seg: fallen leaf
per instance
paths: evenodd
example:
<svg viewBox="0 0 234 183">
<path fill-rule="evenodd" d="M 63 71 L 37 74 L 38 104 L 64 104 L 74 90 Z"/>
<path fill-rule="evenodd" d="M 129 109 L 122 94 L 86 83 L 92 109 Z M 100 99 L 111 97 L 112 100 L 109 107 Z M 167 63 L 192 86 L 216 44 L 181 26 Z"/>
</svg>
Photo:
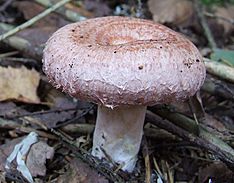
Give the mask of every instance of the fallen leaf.
<svg viewBox="0 0 234 183">
<path fill-rule="evenodd" d="M 216 119 L 211 115 L 210 115 L 207 113 L 205 113 L 205 120 L 203 121 L 203 125 L 204 124 L 218 130 L 219 131 L 223 133 L 228 132 L 227 128 L 226 128 L 222 122 Z"/>
<path fill-rule="evenodd" d="M 26 164 L 29 169 L 32 176 L 35 177 L 39 175 L 40 176 L 45 176 L 46 172 L 46 168 L 45 163 L 46 165 L 46 160 L 50 160 L 53 158 L 54 154 L 54 149 L 46 144 L 46 143 L 41 141 L 32 145 L 29 152 L 27 156 Z"/>
<path fill-rule="evenodd" d="M 77 116 L 81 115 L 84 111 L 92 106 L 92 104 L 86 102 L 78 101 L 80 100 L 77 101 L 52 87 L 51 85 L 46 82 L 42 81 L 41 88 L 39 89 L 41 96 L 42 100 L 49 104 L 51 112 L 46 113 L 38 115 L 34 115 L 33 117 L 36 118 L 42 122 L 49 128 L 55 128 L 59 125 L 61 125 L 69 120 L 75 119 Z M 80 122 L 84 121 L 85 117 L 78 120 Z M 71 109 L 72 110 L 67 110 L 67 109 Z M 51 111 L 56 110 L 53 112 Z"/>
<path fill-rule="evenodd" d="M 52 159 L 54 154 L 54 149 L 46 144 L 45 142 L 40 141 L 32 145 L 26 158 L 26 164 L 29 169 L 30 172 L 33 177 L 38 176 L 36 175 L 44 176 L 46 172 L 46 168 L 45 164 L 47 159 Z M 23 138 L 21 137 L 22 138 L 17 138 L 7 142 L 7 143 L 0 146 L 0 171 L 5 171 L 5 165 L 7 157 L 9 156 L 14 149 L 15 145 L 16 145 L 21 142 Z"/>
<path fill-rule="evenodd" d="M 71 162 L 70 167 L 69 167 L 67 172 L 63 175 L 58 178 L 58 183 L 96 183 L 108 183 L 109 181 L 105 178 L 97 173 L 94 169 L 90 168 L 87 164 L 83 163 L 82 161 L 77 159 L 73 159 Z"/>
<path fill-rule="evenodd" d="M 45 92 L 43 98 L 47 103 L 50 103 L 51 108 L 59 108 L 63 109 L 70 108 L 75 108 L 77 104 L 73 101 L 71 97 L 69 97 L 65 94 L 51 86 L 51 85 L 47 83 L 44 84 L 49 86 L 45 86 L 40 90 L 44 90 L 40 92 L 42 93 Z"/>
<path fill-rule="evenodd" d="M 17 33 L 16 35 L 26 40 L 30 43 L 30 45 L 32 48 L 33 49 L 37 47 L 37 48 L 39 47 L 44 48 L 44 45 L 49 38 L 52 34 L 53 33 L 57 30 L 57 27 L 51 26 L 48 27 L 47 25 L 46 27 L 42 26 L 44 27 L 32 28 L 25 29 Z"/>
<path fill-rule="evenodd" d="M 91 18 L 96 16 L 91 12 L 88 11 L 85 7 L 84 3 L 80 3 L 79 6 L 74 5 L 76 4 L 71 3 L 67 3 L 66 5 L 65 3 L 65 7 L 69 10 L 76 12 L 79 12 L 77 13 L 87 18 Z"/>
<path fill-rule="evenodd" d="M 182 182 L 186 180 L 191 180 L 195 173 L 196 172 L 198 171 L 198 167 L 199 167 L 198 161 L 194 158 L 195 159 L 188 157 L 183 157 L 181 160 L 181 161 L 178 168 L 179 170 L 180 168 L 184 171 L 183 172 L 181 171 L 176 171 L 175 177 L 175 181 L 176 179 L 179 183 L 180 181 Z"/>
<path fill-rule="evenodd" d="M 102 0 L 101 1 L 85 0 L 84 3 L 85 8 L 89 11 L 93 13 L 95 17 L 106 16 L 111 14 L 111 10 L 108 6 L 106 2 Z"/>
<path fill-rule="evenodd" d="M 215 61 L 220 61 L 228 65 L 229 66 L 230 66 L 234 67 L 234 52 L 233 50 L 217 49 L 213 49 L 213 51 L 210 56 L 211 59 Z"/>
<path fill-rule="evenodd" d="M 148 3 L 148 5 L 149 9 L 153 16 L 153 20 L 156 22 L 163 23 L 170 23 L 176 25 L 180 25 L 188 21 L 192 16 L 194 12 L 192 4 L 192 2 L 187 0 L 149 0 Z"/>
<path fill-rule="evenodd" d="M 40 76 L 38 72 L 34 70 L 35 69 L 30 70 L 23 66 L 23 67 L 18 68 L 6 67 L 8 68 L 2 67 L 0 67 L 0 86 L 1 90 L 0 95 L 0 101 L 8 100 L 13 99 L 20 101 L 33 103 L 37 103 L 40 102 L 40 101 L 37 95 L 37 88 L 39 84 Z"/>
<path fill-rule="evenodd" d="M 48 128 L 55 128 L 60 124 L 68 120 L 69 120 L 73 119 L 76 111 L 74 110 L 70 110 L 72 111 L 68 111 L 54 112 L 48 113 L 36 115 L 34 115 L 33 119 L 39 120 L 40 121 Z"/>
<path fill-rule="evenodd" d="M 200 168 L 198 175 L 198 182 L 203 183 L 208 182 L 208 179 L 211 178 L 212 182 L 233 182 L 234 180 L 234 175 L 232 171 L 228 169 L 226 165 L 224 163 L 220 162 L 215 162 L 204 168 Z"/>
<path fill-rule="evenodd" d="M 0 105 L 0 116 L 6 116 L 13 113 L 15 111 L 16 105 L 12 102 L 1 102 Z"/>
<path fill-rule="evenodd" d="M 23 14 L 25 19 L 28 20 L 29 20 L 40 13 L 45 10 L 45 8 L 39 5 L 32 1 L 18 1 L 14 3 L 16 4 L 15 5 Z M 51 14 L 42 19 L 34 24 L 32 25 L 35 27 L 41 27 L 51 25 L 49 26 L 61 27 L 69 23 L 68 21 L 67 21 L 63 18 L 55 13 L 51 13 Z"/>
<path fill-rule="evenodd" d="M 49 86 L 49 88 L 41 88 L 41 90 L 44 90 L 41 93 L 45 92 L 45 96 L 43 96 L 43 100 L 48 103 L 50 103 L 51 108 L 49 109 L 52 110 L 59 110 L 56 112 L 51 112 L 32 116 L 35 118 L 39 120 L 49 128 L 55 128 L 60 121 L 61 123 L 67 120 L 74 118 L 76 113 L 76 105 L 77 105 L 72 99 L 68 97 L 64 94 L 57 90 Z M 74 110 L 65 110 L 68 109 L 73 109 L 74 107 Z"/>
<path fill-rule="evenodd" d="M 205 116 L 204 120 L 200 123 L 203 125 L 205 125 L 206 129 L 210 132 L 214 134 L 221 139 L 227 140 L 228 142 L 228 140 L 232 141 L 233 137 L 232 132 L 232 130 L 226 127 L 223 122 L 217 119 L 213 116 L 206 113 Z"/>
</svg>

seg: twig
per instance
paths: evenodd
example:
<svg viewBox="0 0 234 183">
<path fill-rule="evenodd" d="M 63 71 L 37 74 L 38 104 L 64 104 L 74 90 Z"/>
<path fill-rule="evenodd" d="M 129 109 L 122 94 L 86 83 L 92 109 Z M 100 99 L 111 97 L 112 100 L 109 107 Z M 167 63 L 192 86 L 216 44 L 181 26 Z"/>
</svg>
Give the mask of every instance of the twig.
<svg viewBox="0 0 234 183">
<path fill-rule="evenodd" d="M 24 23 L 7 32 L 7 33 L 2 34 L 0 37 L 0 41 L 2 41 L 7 38 L 24 29 L 32 25 L 36 22 L 48 15 L 52 12 L 54 11 L 65 4 L 71 1 L 72 0 L 61 0 L 61 1 L 55 4 L 41 13 Z"/>
<path fill-rule="evenodd" d="M 209 25 L 208 25 L 203 13 L 204 10 L 200 2 L 201 1 L 196 0 L 192 1 L 194 2 L 196 11 L 201 23 L 202 27 L 204 30 L 204 32 L 211 47 L 213 49 L 217 48 L 217 46 L 212 34 L 211 29 L 210 31 Z"/>
<path fill-rule="evenodd" d="M 50 133 L 45 132 L 47 131 L 37 130 L 33 129 L 35 128 L 27 127 L 21 127 L 15 130 L 25 133 L 29 133 L 33 131 L 35 132 L 41 137 L 53 140 L 58 140 L 57 136 L 54 135 Z"/>
<path fill-rule="evenodd" d="M 203 58 L 203 60 L 204 60 L 207 71 L 212 74 L 228 81 L 234 83 L 234 68 L 226 65 L 219 62 L 213 61 L 207 58 Z"/>
<path fill-rule="evenodd" d="M 9 52 L 0 54 L 0 59 L 4 58 L 15 55 L 19 53 L 18 51 L 13 51 Z"/>
<path fill-rule="evenodd" d="M 43 48 L 39 46 L 31 46 L 31 43 L 27 40 L 18 36 L 12 36 L 2 41 L 4 42 L 4 43 L 22 52 L 27 55 L 28 55 L 33 58 L 41 61 L 42 52 Z M 14 26 L 9 24 L 4 23 L 0 23 L 0 32 L 11 31 L 9 30 L 14 29 Z"/>
<path fill-rule="evenodd" d="M 79 134 L 90 134 L 94 131 L 95 125 L 93 124 L 82 124 L 76 123 L 74 124 L 69 124 L 61 128 L 62 130 L 63 131 L 70 134 L 74 133 Z"/>
<path fill-rule="evenodd" d="M 73 111 L 79 109 L 76 107 L 70 107 L 72 108 L 58 109 L 54 109 L 50 110 L 42 111 L 33 112 L 24 114 L 9 116 L 6 116 L 7 119 L 20 118 L 18 117 L 30 116 L 41 115 L 50 113 L 63 112 L 69 111 Z"/>
<path fill-rule="evenodd" d="M 10 61 L 18 62 L 27 63 L 32 62 L 30 63 L 38 64 L 38 62 L 34 59 L 29 58 L 25 58 L 11 57 L 1 57 L 1 54 L 0 56 L 0 62 L 5 61 L 7 61 L 12 62 Z M 17 53 L 19 52 L 17 51 L 16 51 Z"/>
<path fill-rule="evenodd" d="M 163 174 L 160 169 L 156 159 L 157 158 L 153 157 L 153 161 L 156 173 L 159 178 L 165 180 L 165 177 L 164 179 Z"/>
<path fill-rule="evenodd" d="M 83 16 L 79 14 L 79 13 L 66 8 L 67 7 L 63 7 L 61 8 L 56 10 L 57 14 L 58 13 L 64 17 L 68 20 L 74 22 L 81 21 L 86 19 L 87 18 Z M 52 4 L 51 0 L 35 0 L 35 2 L 43 6 L 48 8 L 48 6 L 49 8 Z"/>
<path fill-rule="evenodd" d="M 68 124 L 75 123 L 76 122 L 81 118 L 87 114 L 88 114 L 88 112 L 92 110 L 94 106 L 93 104 L 92 106 L 83 111 L 83 112 L 74 118 L 63 123 L 56 125 L 56 128 L 64 126 Z"/>
<path fill-rule="evenodd" d="M 144 135 L 142 141 L 143 146 L 142 151 L 145 163 L 145 172 L 146 176 L 145 177 L 145 181 L 146 183 L 150 183 L 151 181 L 151 170 L 150 161 L 148 147 L 147 141 Z"/>
<path fill-rule="evenodd" d="M 191 112 L 193 115 L 194 121 L 195 119 L 196 124 L 199 124 L 195 111 L 193 104 L 193 102 L 191 98 L 189 98 L 188 104 Z"/>
<path fill-rule="evenodd" d="M 213 14 L 209 12 L 204 12 L 204 15 L 208 17 L 213 18 L 220 19 L 229 23 L 233 25 L 234 25 L 234 20 L 232 19 L 227 18 L 222 16 Z"/>
</svg>

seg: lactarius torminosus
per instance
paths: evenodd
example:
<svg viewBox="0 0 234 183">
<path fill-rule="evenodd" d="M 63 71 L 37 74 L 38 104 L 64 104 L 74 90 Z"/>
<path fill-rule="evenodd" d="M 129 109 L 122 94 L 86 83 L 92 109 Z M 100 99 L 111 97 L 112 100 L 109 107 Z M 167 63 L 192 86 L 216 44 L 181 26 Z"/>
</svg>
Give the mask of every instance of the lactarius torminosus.
<svg viewBox="0 0 234 183">
<path fill-rule="evenodd" d="M 102 17 L 71 24 L 65 26 L 56 31 L 47 42 L 44 50 L 43 63 L 43 69 L 52 84 L 72 96 L 79 99 L 93 102 L 98 104 L 98 111 L 95 130 L 93 140 L 93 145 L 92 154 L 99 158 L 106 158 L 106 155 L 115 162 L 121 164 L 124 171 L 132 172 L 134 168 L 139 150 L 143 132 L 143 127 L 146 110 L 146 106 L 156 104 L 169 103 L 173 101 L 180 101 L 194 95 L 200 88 L 204 81 L 205 75 L 205 67 L 198 49 L 187 39 L 181 35 L 166 27 L 152 21 L 133 18 L 121 17 Z"/>
</svg>

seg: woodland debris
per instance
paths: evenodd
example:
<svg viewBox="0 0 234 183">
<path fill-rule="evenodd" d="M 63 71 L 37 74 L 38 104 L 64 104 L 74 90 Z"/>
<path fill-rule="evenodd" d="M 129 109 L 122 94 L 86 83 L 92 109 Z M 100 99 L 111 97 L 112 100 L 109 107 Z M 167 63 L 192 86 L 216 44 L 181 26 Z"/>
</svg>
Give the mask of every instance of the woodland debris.
<svg viewBox="0 0 234 183">
<path fill-rule="evenodd" d="M 86 17 L 90 17 L 92 16 L 90 12 L 86 11 L 82 8 L 80 8 L 71 4 L 72 3 L 69 3 L 62 7 L 56 10 L 56 13 L 58 13 L 64 17 L 68 20 L 74 22 L 81 21 L 86 19 Z M 35 0 L 35 2 L 45 7 L 49 8 L 55 1 L 55 0 Z M 59 0 L 56 0 L 57 1 Z"/>
<path fill-rule="evenodd" d="M 214 14 L 210 14 L 205 12 L 204 14 L 208 17 L 215 18 L 219 26 L 223 27 L 224 31 L 224 35 L 225 34 L 231 33 L 234 29 L 234 5 L 230 5 L 225 7 L 216 6 L 214 10 Z"/>
<path fill-rule="evenodd" d="M 44 7 L 38 4 L 33 1 L 17 1 L 16 0 L 15 5 L 23 14 L 25 19 L 28 20 L 29 20 L 40 13 L 45 9 Z M 54 12 L 52 12 L 47 16 L 37 22 L 36 22 L 31 26 L 35 28 L 36 27 L 40 29 L 43 29 L 43 27 L 51 26 L 54 27 L 60 27 L 65 25 L 69 23 L 71 21 L 68 21 Z"/>
<path fill-rule="evenodd" d="M 51 160 L 53 158 L 54 154 L 54 148 L 51 147 L 46 143 L 42 141 L 40 141 L 32 145 L 31 149 L 28 154 L 26 163 L 33 177 L 40 176 L 45 176 L 46 174 L 46 168 L 45 164 L 47 160 Z"/>
<path fill-rule="evenodd" d="M 31 26 L 32 25 L 36 22 L 43 18 L 49 14 L 57 9 L 70 1 L 72 0 L 61 0 L 61 1 L 55 4 L 41 13 L 24 23 L 20 25 L 9 31 L 8 32 L 1 35 L 0 36 L 0 41 L 2 41 L 7 38 L 24 29 Z"/>
<path fill-rule="evenodd" d="M 204 6 L 199 2 L 201 1 L 194 1 L 195 5 L 195 9 L 199 19 L 202 27 L 204 31 L 204 33 L 208 41 L 210 47 L 213 49 L 217 48 L 217 45 L 214 38 L 212 33 L 208 24 L 205 16 L 204 15 Z"/>
<path fill-rule="evenodd" d="M 38 72 L 34 70 L 35 69 L 30 70 L 23 66 L 20 68 L 14 68 L 10 67 L 6 68 L 4 67 L 0 67 L 0 86 L 1 90 L 0 95 L 0 101 L 8 100 L 13 99 L 20 101 L 35 103 L 41 102 L 40 101 L 37 95 L 37 88 L 39 84 L 40 76 Z M 18 83 L 24 83 L 23 85 Z"/>
<path fill-rule="evenodd" d="M 206 58 L 204 59 L 206 68 L 208 72 L 220 78 L 228 81 L 234 83 L 234 68 L 227 65 L 223 64 L 219 62 L 213 61 L 209 59 Z"/>
<path fill-rule="evenodd" d="M 168 119 L 162 121 L 159 117 L 151 112 L 148 111 L 146 117 L 147 121 L 158 126 L 159 127 L 164 129 L 172 133 L 177 135 L 185 140 L 189 141 L 193 144 L 195 144 L 212 152 L 219 158 L 228 165 L 230 169 L 234 170 L 234 152 L 233 148 L 223 141 L 215 136 L 214 134 L 208 132 L 205 128 L 201 126 L 196 124 L 195 121 L 180 114 L 167 112 L 164 110 L 159 109 L 161 110 L 153 110 L 162 117 Z M 169 120 L 174 123 L 172 124 L 166 120 Z"/>
<path fill-rule="evenodd" d="M 234 181 L 234 177 L 232 171 L 228 169 L 228 167 L 223 163 L 219 161 L 215 161 L 217 162 L 210 163 L 208 166 L 204 167 L 200 167 L 199 169 L 198 178 L 198 182 L 206 182 L 210 177 L 212 181 L 217 182 L 229 182 L 231 178 L 232 182 Z"/>
<path fill-rule="evenodd" d="M 75 158 L 71 160 L 70 164 L 66 173 L 62 175 L 58 178 L 58 183 L 78 183 L 76 182 L 83 183 L 106 183 L 110 182 L 108 180 L 86 164 L 80 160 Z"/>
<path fill-rule="evenodd" d="M 53 158 L 54 150 L 52 147 L 48 146 L 45 142 L 41 141 L 38 141 L 30 147 L 29 152 L 26 156 L 25 158 L 26 162 L 25 162 L 32 176 L 34 177 L 38 175 L 43 176 L 45 175 L 46 169 L 45 164 L 47 159 L 51 159 Z M 5 169 L 6 162 L 7 158 L 18 144 L 23 140 L 27 139 L 20 138 L 16 138 L 18 139 L 11 140 L 0 146 L 0 156 L 0 171 L 4 171 Z M 14 165 L 11 165 L 9 170 L 7 171 L 9 172 L 14 171 L 15 167 Z"/>
<path fill-rule="evenodd" d="M 148 3 L 148 5 L 149 9 L 153 16 L 153 20 L 156 22 L 162 23 L 165 24 L 165 23 L 169 24 L 180 25 L 188 23 L 188 22 L 192 17 L 194 12 L 192 2 L 187 0 L 149 0 Z"/>
<path fill-rule="evenodd" d="M 192 182 L 196 181 L 201 182 L 234 182 L 233 165 L 232 157 L 225 149 L 226 144 L 234 148 L 233 135 L 233 121 L 234 117 L 233 113 L 234 89 L 232 70 L 228 70 L 233 67 L 233 55 L 224 53 L 233 49 L 233 5 L 228 3 L 221 7 L 214 6 L 198 9 L 205 17 L 205 21 L 209 25 L 211 34 L 220 46 L 222 52 L 217 53 L 217 49 L 206 49 L 208 37 L 201 28 L 197 21 L 198 13 L 193 13 L 196 11 L 185 3 L 194 5 L 196 1 L 184 0 L 148 0 L 148 7 L 152 13 L 153 17 L 174 29 L 186 34 L 201 50 L 207 50 L 203 56 L 210 56 L 210 60 L 205 60 L 206 66 L 209 71 L 201 92 L 205 114 L 200 122 L 200 113 L 196 107 L 187 104 L 183 106 L 185 110 L 178 110 L 177 106 L 170 107 L 166 110 L 161 106 L 165 113 L 158 112 L 151 108 L 150 110 L 159 114 L 151 116 L 150 111 L 147 112 L 144 134 L 147 141 L 148 153 L 144 161 L 151 164 L 151 171 L 145 168 L 142 152 L 138 155 L 139 163 L 132 175 L 127 175 L 117 169 L 108 167 L 105 162 L 97 161 L 89 154 L 96 115 L 96 107 L 87 110 L 91 105 L 83 105 L 80 101 L 63 94 L 58 90 L 49 90 L 50 86 L 44 75 L 40 72 L 40 87 L 36 89 L 40 99 L 38 103 L 15 99 L 6 99 L 0 103 L 0 151 L 0 182 L 25 182 L 21 174 L 16 171 L 6 172 L 2 167 L 6 158 L 14 148 L 14 144 L 19 143 L 23 139 L 18 137 L 34 131 L 38 133 L 40 137 L 48 139 L 48 143 L 55 147 L 55 156 L 53 160 L 47 161 L 47 167 L 34 171 L 40 176 L 45 174 L 44 169 L 48 170 L 45 177 L 33 178 L 37 183 L 59 181 L 63 182 L 91 180 L 92 183 L 96 181 L 123 182 L 143 182 L 150 177 L 151 181 L 161 183 L 166 180 L 173 182 Z M 85 0 L 81 1 L 74 1 L 65 5 L 38 22 L 32 24 L 32 28 L 23 29 L 0 43 L 0 68 L 7 69 L 11 68 L 18 69 L 25 65 L 29 71 L 34 70 L 41 71 L 42 52 L 46 40 L 58 27 L 64 25 L 70 21 L 79 20 L 79 15 L 87 17 L 95 17 L 103 14 L 114 15 L 114 9 L 126 7 L 126 12 L 123 16 L 137 16 L 136 3 L 146 8 L 146 1 L 138 0 L 133 2 L 118 0 L 111 1 L 103 0 Z M 12 22 L 12 25 L 0 23 L 0 35 L 16 27 L 19 23 L 38 15 L 43 10 L 55 4 L 58 0 L 37 0 L 33 2 L 16 0 L 6 0 L 0 3 L 0 22 Z M 28 81 L 23 81 L 19 82 L 13 85 L 27 85 Z M 14 138 L 18 141 L 11 144 Z M 42 165 L 47 152 L 42 160 Z M 37 2 L 43 6 L 37 6 Z M 80 159 L 87 163 L 83 164 Z M 197 117 L 197 122 L 193 119 Z M 146 18 L 151 19 L 150 15 Z M 234 151 L 230 148 L 229 152 Z M 160 8 L 162 4 L 166 5 Z M 76 116 L 75 120 L 71 119 Z"/>
</svg>

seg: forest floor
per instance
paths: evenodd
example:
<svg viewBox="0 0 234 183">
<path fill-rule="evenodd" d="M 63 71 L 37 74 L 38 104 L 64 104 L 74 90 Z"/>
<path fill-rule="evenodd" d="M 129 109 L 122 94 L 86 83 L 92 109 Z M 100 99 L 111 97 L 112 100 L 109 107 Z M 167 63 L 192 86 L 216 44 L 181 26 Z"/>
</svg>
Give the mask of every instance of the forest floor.
<svg viewBox="0 0 234 183">
<path fill-rule="evenodd" d="M 2 0 L 0 4 L 0 183 L 11 182 L 27 182 L 33 176 L 34 182 L 85 183 L 125 182 L 136 183 L 149 182 L 188 183 L 234 183 L 234 55 L 234 4 L 230 1 L 214 1 L 164 0 L 140 0 L 136 1 L 132 0 L 125 1 L 121 0 L 86 0 L 80 1 L 38 0 L 32 1 L 10 0 Z M 115 15 L 149 19 L 161 23 L 182 34 L 195 44 L 202 54 L 207 71 L 205 82 L 201 89 L 195 96 L 184 102 L 167 105 L 159 105 L 148 107 L 144 127 L 144 134 L 135 170 L 131 174 L 121 171 L 119 166 L 110 168 L 105 162 L 97 160 L 89 154 L 92 147 L 92 138 L 97 112 L 97 106 L 71 97 L 51 86 L 42 70 L 42 56 L 45 43 L 54 31 L 67 24 L 90 18 Z M 17 153 L 24 142 L 30 149 L 22 154 Z M 20 160 L 10 160 L 11 152 L 16 152 Z M 41 12 L 44 12 L 43 17 L 39 17 Z M 60 7 L 54 11 L 56 6 Z"/>
</svg>

